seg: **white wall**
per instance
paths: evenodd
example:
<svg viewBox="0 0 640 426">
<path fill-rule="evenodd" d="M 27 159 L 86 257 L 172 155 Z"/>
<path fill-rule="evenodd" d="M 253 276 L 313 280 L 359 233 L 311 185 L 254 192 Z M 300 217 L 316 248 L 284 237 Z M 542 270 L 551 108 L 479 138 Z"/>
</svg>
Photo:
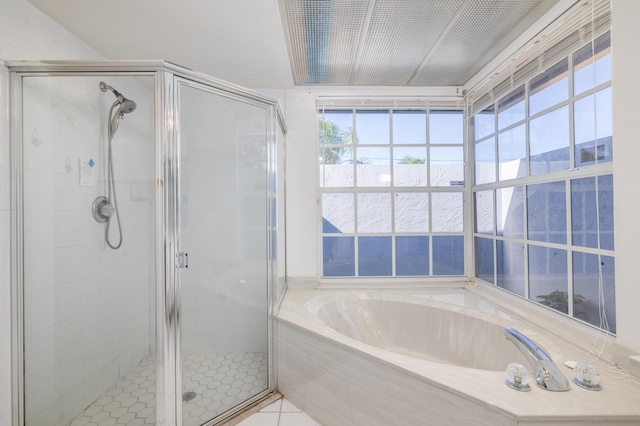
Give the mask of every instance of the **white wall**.
<svg viewBox="0 0 640 426">
<path fill-rule="evenodd" d="M 100 54 L 43 14 L 24 0 L 2 0 L 0 19 L 0 60 L 47 59 L 103 59 Z M 11 416 L 11 373 L 10 326 L 11 322 L 10 295 L 10 227 L 10 218 L 9 142 L 9 100 L 8 73 L 3 65 L 0 69 L 0 242 L 0 408 L 0 424 L 9 424 Z"/>
<path fill-rule="evenodd" d="M 637 98 L 638 71 L 640 64 L 637 41 L 639 35 L 637 18 L 640 14 L 640 2 L 629 0 L 612 0 L 612 60 L 614 160 L 614 178 L 616 299 L 618 342 L 640 352 L 640 331 L 637 326 L 640 322 L 640 286 L 638 282 L 638 264 L 640 233 L 640 226 L 638 222 L 638 163 L 640 159 L 640 139 L 638 135 L 638 120 L 640 109 Z"/>
</svg>

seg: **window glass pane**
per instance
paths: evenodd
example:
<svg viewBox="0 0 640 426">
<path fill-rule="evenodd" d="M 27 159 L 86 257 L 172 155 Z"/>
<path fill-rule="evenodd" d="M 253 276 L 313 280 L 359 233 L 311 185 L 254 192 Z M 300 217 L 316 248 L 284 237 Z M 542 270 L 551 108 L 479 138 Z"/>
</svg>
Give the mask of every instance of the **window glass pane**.
<svg viewBox="0 0 640 426">
<path fill-rule="evenodd" d="M 478 140 L 483 138 L 495 132 L 495 108 L 494 103 L 486 108 L 482 111 L 478 113 L 473 117 L 474 133 L 474 140 Z"/>
<path fill-rule="evenodd" d="M 524 271 L 524 245 L 520 243 L 510 242 L 508 241 L 496 240 L 497 266 L 497 285 L 504 289 L 521 296 L 525 296 Z"/>
<path fill-rule="evenodd" d="M 462 147 L 430 147 L 430 186 L 464 186 L 464 155 Z"/>
<path fill-rule="evenodd" d="M 357 187 L 383 187 L 390 186 L 391 177 L 390 174 L 390 147 L 373 147 L 371 148 L 358 148 L 356 151 L 356 161 L 357 183 Z"/>
<path fill-rule="evenodd" d="M 429 275 L 429 238 L 425 236 L 398 236 L 396 239 L 396 276 L 422 276 Z"/>
<path fill-rule="evenodd" d="M 463 111 L 458 111 L 434 110 L 429 112 L 429 144 L 463 144 L 463 133 L 464 128 L 463 123 Z"/>
<path fill-rule="evenodd" d="M 361 144 L 390 144 L 389 111 L 376 111 L 360 110 L 356 112 L 356 143 Z"/>
<path fill-rule="evenodd" d="M 614 333 L 616 332 L 615 289 L 615 262 L 613 257 L 601 256 L 598 260 L 598 255 L 578 252 L 573 252 L 573 280 L 574 294 L 573 298 L 574 308 L 574 317 L 601 328 L 605 329 L 608 324 L 608 329 Z M 599 289 L 599 262 L 601 263 L 602 273 L 602 284 L 604 303 L 604 315 L 601 320 L 600 313 L 602 305 Z M 606 316 L 606 324 L 604 319 Z"/>
<path fill-rule="evenodd" d="M 395 232 L 429 232 L 429 218 L 428 193 L 397 193 L 395 196 Z"/>
<path fill-rule="evenodd" d="M 392 252 L 391 237 L 358 237 L 358 276 L 391 276 L 392 272 Z"/>
<path fill-rule="evenodd" d="M 524 124 L 509 130 L 498 135 L 499 181 L 523 177 L 526 175 L 526 128 Z"/>
<path fill-rule="evenodd" d="M 495 138 L 490 138 L 475 145 L 475 184 L 491 183 L 496 181 L 496 153 Z"/>
<path fill-rule="evenodd" d="M 432 232 L 463 232 L 463 193 L 454 193 L 432 193 Z"/>
<path fill-rule="evenodd" d="M 355 276 L 355 266 L 354 237 L 323 237 L 323 276 Z"/>
<path fill-rule="evenodd" d="M 595 86 L 611 81 L 612 77 L 610 38 L 610 33 L 608 32 L 595 40 L 596 59 L 595 66 Z"/>
<path fill-rule="evenodd" d="M 393 111 L 393 144 L 426 144 L 426 111 Z"/>
<path fill-rule="evenodd" d="M 354 233 L 354 201 L 353 194 L 337 194 L 323 193 L 322 198 L 323 233 Z"/>
<path fill-rule="evenodd" d="M 613 192 L 613 175 L 609 174 L 610 175 L 598 176 L 598 197 L 599 217 L 600 239 L 600 248 L 610 250 L 614 250 L 614 215 Z"/>
<path fill-rule="evenodd" d="M 387 193 L 362 193 L 357 195 L 357 231 L 360 233 L 387 233 L 391 232 L 391 194 Z"/>
<path fill-rule="evenodd" d="M 426 164 L 427 152 L 426 147 L 393 147 L 394 165 L 394 186 L 427 186 L 427 168 Z"/>
<path fill-rule="evenodd" d="M 568 313 L 568 287 L 567 264 L 567 252 L 564 250 L 529 245 L 529 250 L 528 254 L 530 299 L 563 313 Z"/>
<path fill-rule="evenodd" d="M 334 144 L 343 145 L 352 143 L 353 117 L 352 111 L 348 110 L 325 110 L 324 112 L 320 112 L 319 123 L 319 142 L 324 145 L 329 144 Z"/>
<path fill-rule="evenodd" d="M 529 115 L 532 116 L 567 99 L 569 94 L 568 77 L 568 59 L 566 58 L 553 66 L 543 73 L 530 80 L 529 85 Z"/>
<path fill-rule="evenodd" d="M 594 40 L 596 55 L 595 65 L 594 67 L 593 47 L 591 43 L 584 46 L 573 54 L 574 80 L 574 94 L 577 95 L 596 86 L 611 80 L 611 74 L 610 33 L 608 32 Z"/>
<path fill-rule="evenodd" d="M 492 189 L 487 191 L 479 191 L 474 193 L 475 203 L 475 232 L 484 234 L 493 235 L 494 225 L 494 193 Z"/>
<path fill-rule="evenodd" d="M 523 238 L 524 234 L 523 201 L 523 186 L 505 188 L 496 190 L 496 229 L 497 235 L 514 238 Z"/>
<path fill-rule="evenodd" d="M 494 258 L 493 239 L 481 238 L 475 237 L 475 260 L 476 266 L 475 276 L 480 279 L 491 284 L 495 284 L 494 271 Z"/>
<path fill-rule="evenodd" d="M 612 119 L 611 86 L 598 92 L 594 95 L 590 95 L 575 102 L 574 105 L 575 159 L 576 167 L 587 165 L 612 161 L 613 156 L 612 147 Z"/>
<path fill-rule="evenodd" d="M 613 197 L 613 175 L 598 176 L 598 197 L 596 201 L 596 178 L 592 177 L 571 180 L 572 238 L 573 244 L 585 247 L 598 248 L 598 227 L 600 234 L 600 248 L 614 251 L 614 220 Z"/>
<path fill-rule="evenodd" d="M 533 175 L 568 169 L 570 160 L 569 149 L 570 142 L 569 125 L 569 109 L 567 105 L 548 113 L 531 121 L 529 125 L 530 133 L 530 174 Z"/>
<path fill-rule="evenodd" d="M 572 229 L 572 243 L 579 246 L 597 248 L 598 243 L 597 232 L 597 217 L 595 192 L 595 177 L 586 177 L 588 178 L 575 179 L 571 180 L 571 207 Z"/>
<path fill-rule="evenodd" d="M 498 130 L 502 129 L 518 122 L 525 118 L 525 87 L 522 85 L 498 101 Z"/>
<path fill-rule="evenodd" d="M 353 187 L 354 176 L 353 153 L 351 149 L 322 147 L 320 154 L 320 183 L 321 187 Z"/>
<path fill-rule="evenodd" d="M 433 236 L 433 275 L 464 275 L 464 236 Z"/>
<path fill-rule="evenodd" d="M 565 182 L 561 181 L 527 186 L 527 212 L 528 238 L 532 240 L 566 244 L 566 201 Z"/>
</svg>

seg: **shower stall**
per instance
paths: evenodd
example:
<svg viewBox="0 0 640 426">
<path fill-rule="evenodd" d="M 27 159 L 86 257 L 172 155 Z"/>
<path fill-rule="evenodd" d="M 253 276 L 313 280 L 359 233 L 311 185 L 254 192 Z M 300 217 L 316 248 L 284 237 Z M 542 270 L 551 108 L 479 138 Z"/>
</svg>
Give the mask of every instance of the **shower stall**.
<svg viewBox="0 0 640 426">
<path fill-rule="evenodd" d="M 284 292 L 284 125 L 275 99 L 163 61 L 51 61 L 6 63 L 11 72 L 12 138 L 12 234 L 14 426 L 147 425 L 215 425 L 270 395 L 276 390 L 272 335 L 274 308 Z"/>
</svg>

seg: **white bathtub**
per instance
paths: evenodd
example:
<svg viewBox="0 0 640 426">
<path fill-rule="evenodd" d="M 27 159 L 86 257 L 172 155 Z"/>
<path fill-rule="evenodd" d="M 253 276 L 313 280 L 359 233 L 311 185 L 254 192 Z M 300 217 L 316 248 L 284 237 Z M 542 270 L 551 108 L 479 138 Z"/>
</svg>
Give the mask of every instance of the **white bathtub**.
<svg viewBox="0 0 640 426">
<path fill-rule="evenodd" d="M 524 356 L 503 336 L 503 327 L 516 328 L 543 347 L 570 380 L 574 373 L 561 364 L 566 360 L 586 361 L 586 351 L 572 337 L 583 340 L 585 348 L 593 343 L 586 332 L 569 328 L 551 316 L 484 289 L 449 286 L 445 288 L 393 291 L 364 291 L 289 289 L 285 297 L 278 318 L 278 388 L 285 396 L 325 426 L 358 425 L 366 426 L 431 425 L 571 425 L 640 424 L 640 391 L 633 391 L 628 383 L 609 372 L 606 364 L 597 364 L 602 376 L 600 392 L 587 391 L 574 385 L 569 392 L 549 392 L 532 384 L 531 392 L 517 392 L 504 384 L 506 366 L 513 360 L 525 364 Z M 509 310 L 500 306 L 513 303 L 514 308 Z M 553 335 L 544 330 L 558 330 Z"/>
</svg>

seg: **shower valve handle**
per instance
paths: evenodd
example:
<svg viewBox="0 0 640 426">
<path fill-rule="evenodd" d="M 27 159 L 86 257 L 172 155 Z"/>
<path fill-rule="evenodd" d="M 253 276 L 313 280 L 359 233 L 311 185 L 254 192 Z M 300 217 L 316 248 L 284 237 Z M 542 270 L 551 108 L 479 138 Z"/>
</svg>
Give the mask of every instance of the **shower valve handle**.
<svg viewBox="0 0 640 426">
<path fill-rule="evenodd" d="M 95 220 L 100 223 L 105 223 L 116 213 L 116 209 L 113 207 L 105 196 L 98 196 L 94 201 L 92 207 L 92 214 Z"/>
<path fill-rule="evenodd" d="M 105 217 L 109 218 L 115 214 L 115 208 L 110 204 L 104 204 L 100 209 L 100 214 Z"/>
</svg>

